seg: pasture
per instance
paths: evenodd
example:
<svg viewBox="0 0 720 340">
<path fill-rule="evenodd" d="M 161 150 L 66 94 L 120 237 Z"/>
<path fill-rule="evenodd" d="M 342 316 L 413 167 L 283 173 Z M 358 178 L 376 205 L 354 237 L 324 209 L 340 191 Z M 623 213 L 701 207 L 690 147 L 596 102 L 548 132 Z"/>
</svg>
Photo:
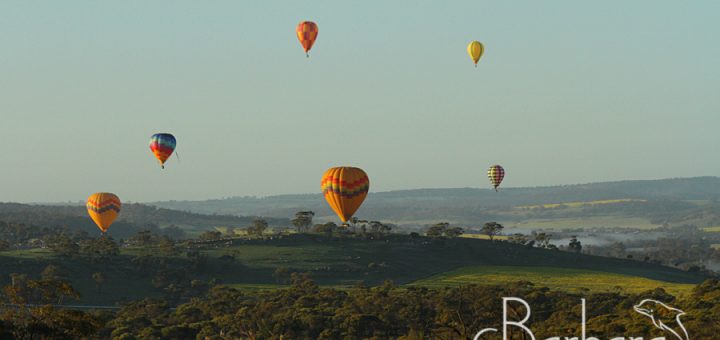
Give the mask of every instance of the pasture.
<svg viewBox="0 0 720 340">
<path fill-rule="evenodd" d="M 460 268 L 417 281 L 409 284 L 411 286 L 419 286 L 435 288 L 446 287 L 453 287 L 472 284 L 487 285 L 501 285 L 522 280 L 532 282 L 538 287 L 546 287 L 556 290 L 575 292 L 614 292 L 637 293 L 658 288 L 662 288 L 674 295 L 686 295 L 694 288 L 694 284 L 673 283 L 633 276 L 598 271 L 555 267 L 472 266 Z"/>
</svg>

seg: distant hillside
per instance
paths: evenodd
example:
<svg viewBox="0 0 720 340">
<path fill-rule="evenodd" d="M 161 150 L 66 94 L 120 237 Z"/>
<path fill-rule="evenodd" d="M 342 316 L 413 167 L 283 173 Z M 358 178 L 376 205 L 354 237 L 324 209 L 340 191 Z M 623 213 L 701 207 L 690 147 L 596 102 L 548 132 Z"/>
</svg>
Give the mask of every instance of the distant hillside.
<svg viewBox="0 0 720 340">
<path fill-rule="evenodd" d="M 585 213 L 602 211 L 606 214 L 647 217 L 656 212 L 665 214 L 677 212 L 685 214 L 698 207 L 686 201 L 716 202 L 720 197 L 720 177 L 699 177 L 656 180 L 640 180 L 526 188 L 503 188 L 497 193 L 489 189 L 466 188 L 444 189 L 421 189 L 370 193 L 364 204 L 356 215 L 361 218 L 381 220 L 404 224 L 422 224 L 428 221 L 447 221 L 469 224 L 490 220 L 521 220 L 531 218 L 546 218 L 547 212 L 535 211 L 519 214 L 516 207 L 571 202 L 608 201 L 618 200 L 618 202 L 602 207 L 584 207 L 575 203 L 572 211 L 553 210 L 554 217 L 563 217 L 564 212 L 576 217 L 583 217 Z M 316 211 L 318 220 L 334 219 L 333 214 L 320 194 L 304 194 L 263 197 L 239 197 L 202 201 L 176 201 L 156 202 L 152 204 L 160 207 L 209 214 L 254 215 L 288 218 L 301 209 Z"/>
<path fill-rule="evenodd" d="M 162 228 L 172 226 L 176 226 L 186 230 L 205 230 L 217 227 L 248 227 L 256 217 L 252 216 L 218 215 L 205 215 L 197 213 L 160 208 L 149 205 L 132 203 L 123 205 L 121 213 L 107 234 L 121 238 L 129 236 L 140 230 Z M 0 203 L 0 222 L 7 222 L 20 223 L 44 227 L 58 227 L 67 228 L 72 231 L 77 230 L 82 230 L 92 234 L 99 232 L 94 223 L 88 216 L 85 206 L 37 205 L 10 203 Z M 271 218 L 267 221 L 273 226 L 278 225 L 285 226 L 289 224 L 287 219 Z"/>
</svg>

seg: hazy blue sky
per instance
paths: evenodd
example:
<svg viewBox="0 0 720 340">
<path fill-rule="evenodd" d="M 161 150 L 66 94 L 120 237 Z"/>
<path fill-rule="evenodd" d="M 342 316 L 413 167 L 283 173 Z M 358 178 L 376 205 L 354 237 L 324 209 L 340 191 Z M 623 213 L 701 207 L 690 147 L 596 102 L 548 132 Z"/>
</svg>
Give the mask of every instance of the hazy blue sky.
<svg viewBox="0 0 720 340">
<path fill-rule="evenodd" d="M 2 1 L 0 7 L 0 201 L 78 201 L 97 191 L 112 191 L 126 201 L 215 198 L 242 195 L 318 192 L 320 177 L 329 166 L 352 165 L 364 168 L 371 178 L 371 191 L 432 187 L 490 187 L 484 171 L 495 162 L 507 168 L 506 186 L 533 186 L 614 180 L 720 175 L 720 43 L 720 2 L 716 1 L 477 1 L 142 1 Z M 172 132 L 178 139 L 179 162 L 174 157 L 162 172 L 146 145 L 154 132 Z M 318 22 L 320 34 L 307 60 L 293 30 L 302 19 Z M 470 40 L 482 40 L 487 50 L 476 70 L 465 51 Z"/>
</svg>

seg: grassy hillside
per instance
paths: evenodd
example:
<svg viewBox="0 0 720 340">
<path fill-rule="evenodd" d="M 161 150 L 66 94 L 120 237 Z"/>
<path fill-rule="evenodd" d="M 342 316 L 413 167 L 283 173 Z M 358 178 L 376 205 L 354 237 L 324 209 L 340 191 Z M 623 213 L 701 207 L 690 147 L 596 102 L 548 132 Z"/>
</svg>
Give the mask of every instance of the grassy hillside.
<svg viewBox="0 0 720 340">
<path fill-rule="evenodd" d="M 696 284 L 703 280 L 703 276 L 657 265 L 635 261 L 574 254 L 477 239 L 430 240 L 425 238 L 413 239 L 406 236 L 394 235 L 378 240 L 367 240 L 299 234 L 275 240 L 235 241 L 227 246 L 222 243 L 207 246 L 199 252 L 207 257 L 202 267 L 195 267 L 184 251 L 174 256 L 160 257 L 155 249 L 124 248 L 121 255 L 103 263 L 94 263 L 82 258 L 59 258 L 45 250 L 0 252 L 0 283 L 8 284 L 10 273 L 25 273 L 35 278 L 50 263 L 60 266 L 81 293 L 83 303 L 110 304 L 123 300 L 162 295 L 162 290 L 153 287 L 153 278 L 162 269 L 141 263 L 151 258 L 161 261 L 165 271 L 171 274 L 188 270 L 189 276 L 182 276 L 181 280 L 199 279 L 207 281 L 214 278 L 221 283 L 256 289 L 272 287 L 278 283 L 272 274 L 279 267 L 286 267 L 295 272 L 308 272 L 319 284 L 331 286 L 350 286 L 360 283 L 375 285 L 389 279 L 398 284 L 406 284 L 433 277 L 429 282 L 443 281 L 436 275 L 455 276 L 462 267 L 487 268 L 510 267 L 496 281 L 516 281 L 529 279 L 528 268 L 536 268 L 537 285 L 551 284 L 565 288 L 595 287 L 593 280 L 550 282 L 537 275 L 544 273 L 556 274 L 560 268 L 601 273 L 609 278 L 630 276 L 669 283 Z M 91 276 L 95 272 L 103 272 L 108 279 L 99 294 Z M 481 271 L 479 276 L 465 276 L 461 279 L 468 283 L 484 283 L 487 279 Z M 639 281 L 618 281 L 620 285 L 627 284 L 629 289 L 637 289 Z M 649 281 L 641 281 L 649 287 Z"/>
</svg>

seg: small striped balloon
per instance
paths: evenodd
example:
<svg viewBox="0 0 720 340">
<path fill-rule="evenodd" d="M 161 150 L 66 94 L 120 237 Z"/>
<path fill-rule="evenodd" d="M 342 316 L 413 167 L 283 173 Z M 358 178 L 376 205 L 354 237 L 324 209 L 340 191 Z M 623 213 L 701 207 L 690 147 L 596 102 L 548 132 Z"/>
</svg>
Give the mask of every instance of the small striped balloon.
<svg viewBox="0 0 720 340">
<path fill-rule="evenodd" d="M 299 23 L 296 29 L 297 36 L 306 53 L 306 56 L 309 57 L 309 52 L 313 45 L 318 35 L 318 25 L 311 21 L 304 21 Z"/>
<path fill-rule="evenodd" d="M 497 188 L 499 186 L 503 179 L 505 175 L 505 171 L 502 166 L 498 165 L 492 165 L 488 170 L 488 177 L 496 192 L 498 191 Z"/>
</svg>

